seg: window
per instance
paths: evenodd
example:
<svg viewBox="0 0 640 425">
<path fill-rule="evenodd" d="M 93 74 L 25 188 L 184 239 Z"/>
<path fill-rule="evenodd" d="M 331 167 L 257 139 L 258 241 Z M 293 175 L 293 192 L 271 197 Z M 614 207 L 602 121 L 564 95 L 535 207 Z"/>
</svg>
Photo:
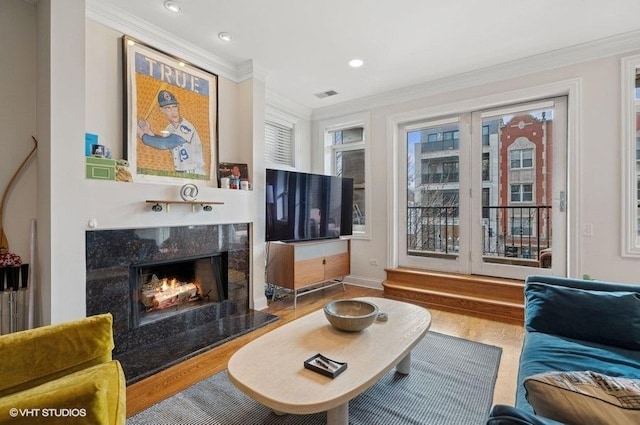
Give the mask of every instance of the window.
<svg viewBox="0 0 640 425">
<path fill-rule="evenodd" d="M 489 216 L 490 196 L 490 189 L 488 188 L 483 188 L 482 191 L 482 218 L 488 219 L 490 215 Z"/>
<path fill-rule="evenodd" d="M 490 179 L 490 152 L 486 152 L 482 154 L 482 180 L 485 181 L 489 181 Z"/>
<path fill-rule="evenodd" d="M 442 198 L 442 205 L 446 207 L 457 207 L 459 204 L 459 194 L 458 190 L 444 190 L 441 192 Z"/>
<path fill-rule="evenodd" d="M 421 149 L 422 153 L 450 150 L 459 150 L 459 130 L 448 130 L 455 127 L 447 126 L 447 127 L 436 129 L 436 131 L 430 130 L 421 130 L 415 133 L 421 138 Z M 424 142 L 424 135 L 426 135 L 426 142 Z M 428 133 L 427 131 L 432 131 Z"/>
<path fill-rule="evenodd" d="M 513 169 L 533 168 L 533 149 L 527 149 L 525 150 L 514 150 L 510 151 L 510 168 Z"/>
<path fill-rule="evenodd" d="M 489 126 L 487 125 L 483 125 L 482 130 L 482 144 L 485 146 L 489 146 L 490 142 L 490 135 Z"/>
<path fill-rule="evenodd" d="M 265 160 L 267 164 L 273 164 L 284 165 L 292 167 L 295 166 L 294 155 L 294 128 L 293 124 L 287 124 L 283 122 L 278 122 L 267 120 L 265 123 Z"/>
<path fill-rule="evenodd" d="M 533 236 L 532 231 L 533 226 L 532 219 L 524 218 L 512 218 L 511 223 L 510 232 L 511 236 L 524 236 L 529 237 Z"/>
<path fill-rule="evenodd" d="M 370 113 L 357 113 L 333 118 L 318 123 L 318 134 L 319 140 L 323 140 L 324 149 L 321 163 L 315 165 L 324 168 L 324 173 L 353 179 L 354 186 L 352 210 L 353 238 L 368 238 L 370 233 L 371 199 L 369 193 L 371 177 L 369 165 L 370 161 L 368 148 Z M 417 173 L 421 164 L 417 163 Z"/>
<path fill-rule="evenodd" d="M 622 115 L 623 119 L 622 132 L 624 162 L 620 168 L 623 174 L 623 219 L 624 223 L 621 227 L 623 244 L 623 256 L 640 258 L 640 183 L 640 125 L 640 54 L 623 58 L 621 62 L 622 96 L 623 104 Z"/>
<path fill-rule="evenodd" d="M 352 178 L 354 183 L 353 206 L 353 228 L 354 234 L 360 233 L 364 233 L 366 221 L 366 190 L 365 157 L 365 130 L 363 126 L 354 126 L 356 127 L 345 128 L 329 131 L 332 155 L 331 154 L 333 174 L 342 177 Z"/>
<path fill-rule="evenodd" d="M 459 140 L 459 131 L 457 130 L 453 130 L 455 131 L 447 131 L 443 132 L 443 140 L 447 141 L 448 140 Z"/>
<path fill-rule="evenodd" d="M 454 162 L 443 162 L 443 178 L 442 182 L 444 183 L 459 182 L 459 165 L 458 160 Z"/>
<path fill-rule="evenodd" d="M 344 144 L 363 142 L 364 138 L 364 127 L 357 127 L 356 128 L 348 129 L 334 132 L 335 137 L 334 142 L 335 145 Z"/>
<path fill-rule="evenodd" d="M 423 159 L 422 162 L 427 164 L 428 166 L 428 174 L 434 175 L 438 173 L 438 164 L 425 159 Z"/>
<path fill-rule="evenodd" d="M 531 202 L 533 199 L 533 184 L 511 184 L 511 202 L 517 203 L 518 202 Z"/>
</svg>

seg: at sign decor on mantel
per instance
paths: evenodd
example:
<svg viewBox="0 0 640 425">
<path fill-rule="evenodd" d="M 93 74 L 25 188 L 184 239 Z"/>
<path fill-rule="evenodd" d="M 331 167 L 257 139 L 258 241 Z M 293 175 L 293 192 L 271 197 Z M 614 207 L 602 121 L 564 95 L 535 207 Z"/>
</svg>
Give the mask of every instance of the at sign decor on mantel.
<svg viewBox="0 0 640 425">
<path fill-rule="evenodd" d="M 180 190 L 180 196 L 183 201 L 175 200 L 176 201 L 168 200 L 148 200 L 145 202 L 152 205 L 151 210 L 155 212 L 160 212 L 164 209 L 168 212 L 171 204 L 186 204 L 191 205 L 192 212 L 196 212 L 198 204 L 204 212 L 205 211 L 209 212 L 213 210 L 212 205 L 220 205 L 224 204 L 223 202 L 209 201 L 197 201 L 197 198 L 199 191 L 198 187 L 194 184 L 189 183 L 182 186 Z"/>
<path fill-rule="evenodd" d="M 178 184 L 202 180 L 217 188 L 218 126 L 218 76 L 212 74 L 124 35 L 123 45 L 125 76 L 125 141 L 124 152 L 131 165 L 135 182 L 160 182 Z"/>
</svg>

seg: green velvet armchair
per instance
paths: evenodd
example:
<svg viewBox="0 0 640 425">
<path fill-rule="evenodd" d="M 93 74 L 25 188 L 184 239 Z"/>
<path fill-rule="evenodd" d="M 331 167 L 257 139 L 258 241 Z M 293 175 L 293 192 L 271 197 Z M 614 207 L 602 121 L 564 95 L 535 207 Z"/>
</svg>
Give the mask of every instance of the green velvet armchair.
<svg viewBox="0 0 640 425">
<path fill-rule="evenodd" d="M 61 324 L 51 325 L 6 335 L 0 336 L 0 424 L 83 424 L 100 425 L 126 424 L 126 385 L 123 371 L 119 362 L 112 359 L 113 341 L 111 314 L 103 314 Z"/>
</svg>

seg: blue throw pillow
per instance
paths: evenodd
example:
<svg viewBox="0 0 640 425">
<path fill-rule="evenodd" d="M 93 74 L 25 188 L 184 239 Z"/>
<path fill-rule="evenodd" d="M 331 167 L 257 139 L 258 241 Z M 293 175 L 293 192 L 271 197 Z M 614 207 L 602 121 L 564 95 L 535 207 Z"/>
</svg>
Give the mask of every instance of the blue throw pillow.
<svg viewBox="0 0 640 425">
<path fill-rule="evenodd" d="M 640 294 L 632 292 L 586 290 L 534 282 L 529 282 L 525 288 L 525 325 L 527 330 L 548 333 L 575 339 L 582 340 L 634 350 L 640 350 Z"/>
</svg>

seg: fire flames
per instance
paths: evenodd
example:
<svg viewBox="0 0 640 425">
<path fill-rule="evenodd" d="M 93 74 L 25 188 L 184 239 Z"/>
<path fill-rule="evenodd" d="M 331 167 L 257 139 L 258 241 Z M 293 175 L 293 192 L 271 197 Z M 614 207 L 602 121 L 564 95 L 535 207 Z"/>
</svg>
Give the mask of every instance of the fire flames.
<svg viewBox="0 0 640 425">
<path fill-rule="evenodd" d="M 150 310 L 159 310 L 200 299 L 202 291 L 200 285 L 196 282 L 188 282 L 190 283 L 181 282 L 174 278 L 169 279 L 167 278 L 160 280 L 154 274 L 151 284 L 142 290 L 141 299 L 145 307 Z"/>
<path fill-rule="evenodd" d="M 166 278 L 162 280 L 162 285 L 158 289 L 159 292 L 163 292 L 168 290 L 169 289 L 174 288 L 177 286 L 179 286 L 176 279 L 174 278 L 170 280 L 167 280 Z"/>
</svg>

